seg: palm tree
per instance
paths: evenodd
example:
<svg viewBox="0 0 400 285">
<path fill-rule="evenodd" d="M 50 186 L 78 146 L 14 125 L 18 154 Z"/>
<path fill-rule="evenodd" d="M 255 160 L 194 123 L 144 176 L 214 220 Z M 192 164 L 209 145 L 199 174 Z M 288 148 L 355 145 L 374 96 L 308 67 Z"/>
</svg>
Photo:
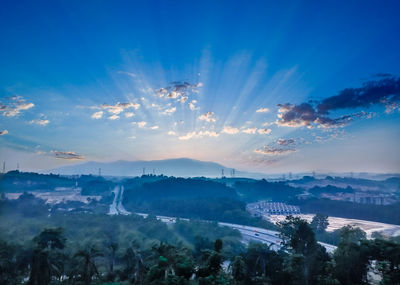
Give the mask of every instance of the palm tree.
<svg viewBox="0 0 400 285">
<path fill-rule="evenodd" d="M 144 279 L 145 267 L 142 256 L 141 251 L 137 248 L 133 242 L 133 245 L 126 250 L 124 257 L 125 263 L 126 261 L 126 266 L 124 270 L 124 274 L 129 280 L 131 282 L 134 284 L 142 284 Z"/>
<path fill-rule="evenodd" d="M 97 268 L 95 261 L 97 257 L 100 257 L 104 255 L 93 245 L 88 248 L 83 249 L 78 251 L 75 255 L 76 258 L 77 256 L 80 260 L 82 265 L 82 272 L 81 277 L 86 285 L 90 285 L 93 275 L 97 275 L 100 279 L 100 275 Z"/>
<path fill-rule="evenodd" d="M 63 234 L 63 228 L 56 228 L 54 229 L 45 229 L 37 236 L 32 240 L 36 243 L 36 247 L 33 253 L 31 264 L 31 270 L 29 280 L 29 284 L 34 285 L 46 285 L 50 283 L 52 276 L 56 276 L 60 277 L 62 273 L 63 264 L 62 259 L 57 258 L 62 254 L 58 251 L 64 249 L 65 245 L 66 239 Z"/>
</svg>

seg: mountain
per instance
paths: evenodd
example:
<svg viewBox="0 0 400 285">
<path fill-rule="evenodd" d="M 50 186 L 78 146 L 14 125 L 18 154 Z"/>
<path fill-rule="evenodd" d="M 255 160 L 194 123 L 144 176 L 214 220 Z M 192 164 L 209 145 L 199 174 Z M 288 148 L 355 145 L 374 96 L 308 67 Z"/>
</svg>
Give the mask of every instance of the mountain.
<svg viewBox="0 0 400 285">
<path fill-rule="evenodd" d="M 230 175 L 232 168 L 228 168 L 220 164 L 213 162 L 208 162 L 185 158 L 180 158 L 176 159 L 172 159 L 145 161 L 123 161 L 123 160 L 112 162 L 98 162 L 92 161 L 81 164 L 67 166 L 47 171 L 45 172 L 65 175 L 84 174 L 98 174 L 99 168 L 101 168 L 101 174 L 105 176 L 139 176 L 143 174 L 143 170 L 147 174 L 152 174 L 181 177 L 197 177 L 201 176 L 210 177 L 220 177 L 222 169 L 227 177 L 230 177 Z M 267 176 L 264 174 L 239 171 L 235 171 L 235 177 L 262 178 Z"/>
</svg>

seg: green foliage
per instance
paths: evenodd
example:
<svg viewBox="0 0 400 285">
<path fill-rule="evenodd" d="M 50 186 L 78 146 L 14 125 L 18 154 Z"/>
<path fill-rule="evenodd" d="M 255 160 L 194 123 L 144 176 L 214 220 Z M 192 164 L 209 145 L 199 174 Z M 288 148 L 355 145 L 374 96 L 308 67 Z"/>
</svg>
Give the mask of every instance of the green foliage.
<svg viewBox="0 0 400 285">
<path fill-rule="evenodd" d="M 325 232 L 329 224 L 328 220 L 328 216 L 320 213 L 317 213 L 313 218 L 311 223 L 311 227 L 316 234 L 319 234 Z"/>
<path fill-rule="evenodd" d="M 323 212 L 330 216 L 367 220 L 400 225 L 400 203 L 397 203 L 389 205 L 379 205 L 363 204 L 348 202 L 325 199 L 309 199 L 307 200 L 301 200 L 291 201 L 291 203 L 297 203 L 301 208 L 303 213 L 314 213 Z"/>
</svg>

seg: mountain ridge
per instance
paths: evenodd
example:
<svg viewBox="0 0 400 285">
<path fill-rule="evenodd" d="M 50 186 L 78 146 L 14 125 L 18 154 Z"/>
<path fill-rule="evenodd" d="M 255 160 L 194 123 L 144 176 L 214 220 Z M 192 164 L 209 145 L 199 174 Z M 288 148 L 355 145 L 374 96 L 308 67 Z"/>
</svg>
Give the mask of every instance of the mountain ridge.
<svg viewBox="0 0 400 285">
<path fill-rule="evenodd" d="M 232 168 L 223 165 L 212 161 L 204 161 L 187 158 L 171 158 L 173 159 L 149 160 L 137 160 L 133 161 L 125 160 L 120 160 L 109 162 L 105 162 L 89 161 L 84 163 L 65 166 L 45 171 L 45 173 L 53 173 L 66 175 L 87 174 L 98 174 L 100 168 L 101 170 L 101 174 L 107 176 L 139 176 L 143 174 L 162 174 L 168 176 L 191 177 L 198 177 L 202 176 L 209 177 L 222 177 L 222 168 L 224 171 L 224 175 L 230 177 Z M 263 178 L 268 175 L 254 172 L 239 171 L 235 170 L 235 176 L 240 177 L 259 178 Z"/>
</svg>

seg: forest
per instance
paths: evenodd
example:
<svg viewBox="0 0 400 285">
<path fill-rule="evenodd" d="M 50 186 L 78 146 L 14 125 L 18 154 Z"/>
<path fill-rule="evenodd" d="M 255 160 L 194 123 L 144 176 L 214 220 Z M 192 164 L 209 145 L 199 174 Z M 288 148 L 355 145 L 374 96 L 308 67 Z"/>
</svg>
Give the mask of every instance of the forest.
<svg viewBox="0 0 400 285">
<path fill-rule="evenodd" d="M 240 233 L 212 222 L 188 221 L 179 220 L 175 223 L 167 225 L 150 215 L 146 218 L 137 215 L 123 216 L 110 216 L 98 214 L 77 214 L 49 215 L 42 212 L 27 218 L 16 211 L 2 216 L 0 223 L 0 284 L 32 284 L 36 285 L 63 284 L 191 284 L 230 284 L 234 285 L 255 284 L 309 284 L 367 284 L 379 282 L 383 284 L 399 284 L 400 276 L 400 241 L 396 239 L 391 240 L 381 236 L 368 241 L 364 232 L 359 229 L 348 226 L 341 229 L 339 234 L 340 242 L 334 254 L 328 254 L 323 246 L 317 243 L 316 235 L 323 233 L 327 226 L 325 218 L 315 218 L 310 224 L 304 220 L 290 216 L 278 225 L 282 242 L 280 250 L 274 252 L 268 244 L 254 243 L 244 244 L 240 242 Z"/>
</svg>

